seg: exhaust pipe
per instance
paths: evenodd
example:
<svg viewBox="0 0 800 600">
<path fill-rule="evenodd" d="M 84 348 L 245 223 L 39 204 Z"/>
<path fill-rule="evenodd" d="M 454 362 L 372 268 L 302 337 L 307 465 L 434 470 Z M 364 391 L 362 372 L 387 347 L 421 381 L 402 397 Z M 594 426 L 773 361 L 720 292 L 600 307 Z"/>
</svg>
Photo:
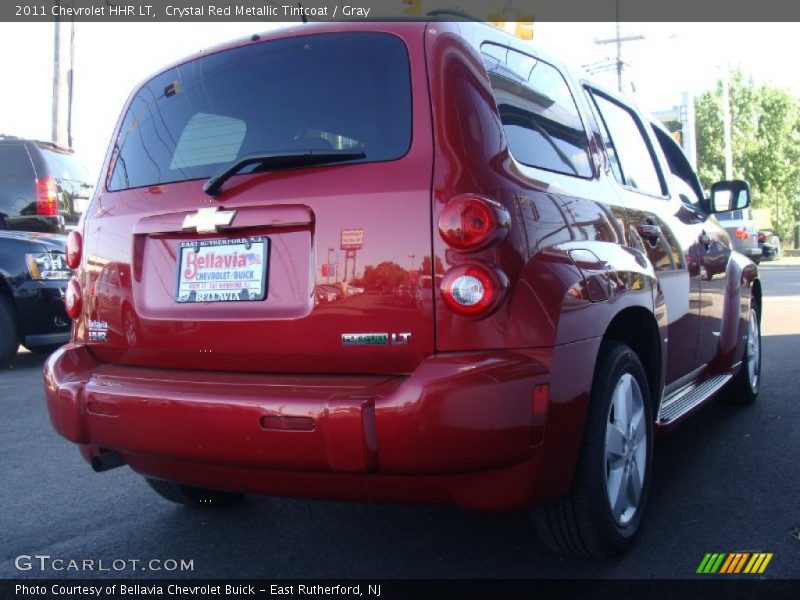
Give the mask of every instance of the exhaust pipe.
<svg viewBox="0 0 800 600">
<path fill-rule="evenodd" d="M 91 462 L 91 466 L 94 471 L 99 473 L 123 466 L 125 465 L 125 461 L 119 453 L 114 451 L 106 451 L 92 457 Z"/>
</svg>

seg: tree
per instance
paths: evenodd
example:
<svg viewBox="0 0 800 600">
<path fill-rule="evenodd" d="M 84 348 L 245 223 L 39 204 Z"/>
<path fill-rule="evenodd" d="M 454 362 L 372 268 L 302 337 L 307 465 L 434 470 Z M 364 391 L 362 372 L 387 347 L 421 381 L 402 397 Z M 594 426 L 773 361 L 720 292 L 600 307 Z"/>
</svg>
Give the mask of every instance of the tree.
<svg viewBox="0 0 800 600">
<path fill-rule="evenodd" d="M 424 256 L 420 268 L 420 272 L 427 275 L 431 274 L 431 260 L 429 256 Z M 440 257 L 437 256 L 435 260 L 435 274 L 444 274 L 444 267 Z"/>
<path fill-rule="evenodd" d="M 729 75 L 729 88 L 733 166 L 733 177 L 749 180 L 753 194 L 753 207 L 770 207 L 774 228 L 785 242 L 789 241 L 792 229 L 800 218 L 800 100 L 787 91 L 768 84 L 758 85 L 737 70 Z M 704 92 L 696 100 L 696 122 L 698 173 L 705 187 L 724 178 L 723 126 L 722 121 L 722 82 L 718 81 L 715 90 Z"/>
<path fill-rule="evenodd" d="M 391 261 L 386 261 L 374 266 L 366 266 L 361 282 L 366 289 L 370 290 L 393 289 L 403 285 L 408 285 L 410 282 L 409 272 L 396 263 Z"/>
</svg>

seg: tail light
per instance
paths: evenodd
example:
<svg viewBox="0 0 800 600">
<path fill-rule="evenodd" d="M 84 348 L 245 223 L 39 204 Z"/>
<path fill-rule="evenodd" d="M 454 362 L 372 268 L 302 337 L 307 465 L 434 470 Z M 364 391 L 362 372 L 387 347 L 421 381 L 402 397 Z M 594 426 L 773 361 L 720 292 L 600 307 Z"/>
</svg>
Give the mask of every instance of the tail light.
<svg viewBox="0 0 800 600">
<path fill-rule="evenodd" d="M 82 293 L 77 278 L 73 277 L 68 281 L 65 293 L 65 307 L 67 315 L 72 319 L 77 319 L 80 314 L 82 305 Z"/>
<path fill-rule="evenodd" d="M 471 263 L 455 266 L 446 273 L 441 284 L 442 297 L 447 306 L 455 312 L 464 316 L 485 316 L 492 312 L 501 302 L 508 286 L 508 281 L 503 273 L 478 263 Z"/>
<path fill-rule="evenodd" d="M 71 269 L 76 269 L 80 264 L 82 256 L 82 246 L 83 242 L 81 233 L 76 230 L 72 230 L 68 235 L 66 247 L 66 260 L 67 266 Z"/>
<path fill-rule="evenodd" d="M 735 234 L 738 239 L 743 240 L 747 240 L 748 238 L 748 232 L 743 228 L 739 227 L 738 229 L 737 227 Z"/>
<path fill-rule="evenodd" d="M 58 216 L 58 198 L 57 185 L 55 179 L 51 178 L 40 179 L 36 178 L 36 206 L 38 215 L 47 216 Z"/>
<path fill-rule="evenodd" d="M 494 201 L 475 195 L 463 195 L 450 200 L 440 214 L 438 225 L 440 234 L 448 245 L 458 251 L 474 251 L 483 249 L 498 241 L 504 237 L 508 229 L 510 218 L 508 211 Z"/>
<path fill-rule="evenodd" d="M 765 242 L 766 238 L 766 235 L 763 233 L 758 232 L 758 242 L 762 243 Z"/>
</svg>

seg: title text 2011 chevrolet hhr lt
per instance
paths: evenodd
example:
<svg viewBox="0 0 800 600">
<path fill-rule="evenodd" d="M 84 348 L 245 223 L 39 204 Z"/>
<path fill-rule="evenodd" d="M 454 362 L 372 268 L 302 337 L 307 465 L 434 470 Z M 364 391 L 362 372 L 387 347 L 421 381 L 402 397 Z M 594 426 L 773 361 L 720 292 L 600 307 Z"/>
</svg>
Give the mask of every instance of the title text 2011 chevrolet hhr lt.
<svg viewBox="0 0 800 600">
<path fill-rule="evenodd" d="M 713 213 L 746 207 L 751 193 L 742 180 L 716 183 L 707 199 L 688 161 L 669 133 L 625 101 L 494 28 L 481 23 L 422 22 L 303 25 L 217 48 L 156 74 L 132 94 L 117 125 L 95 196 L 68 248 L 69 264 L 78 268 L 65 299 L 74 322 L 72 342 L 50 357 L 45 367 L 46 397 L 53 426 L 99 471 L 126 463 L 164 497 L 184 504 L 226 504 L 246 493 L 370 501 L 454 502 L 469 509 L 499 510 L 530 506 L 539 533 L 550 547 L 570 554 L 604 556 L 625 550 L 642 522 L 652 470 L 653 437 L 717 394 L 739 403 L 754 401 L 759 386 L 761 289 L 756 266 L 735 250 Z"/>
</svg>

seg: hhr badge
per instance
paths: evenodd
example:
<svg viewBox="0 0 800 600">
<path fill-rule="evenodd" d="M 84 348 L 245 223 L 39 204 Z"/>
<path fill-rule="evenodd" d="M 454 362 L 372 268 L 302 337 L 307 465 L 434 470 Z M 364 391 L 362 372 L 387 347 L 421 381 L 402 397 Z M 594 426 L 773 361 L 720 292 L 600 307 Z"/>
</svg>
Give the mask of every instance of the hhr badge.
<svg viewBox="0 0 800 600">
<path fill-rule="evenodd" d="M 188 229 L 195 228 L 198 233 L 214 233 L 218 231 L 217 227 L 230 225 L 237 211 L 220 211 L 218 207 L 211 207 L 209 208 L 201 208 L 196 213 L 187 215 L 183 222 L 182 229 Z"/>
<path fill-rule="evenodd" d="M 411 333 L 351 333 L 342 334 L 342 344 L 346 346 L 400 345 L 407 345 L 410 341 Z"/>
</svg>

